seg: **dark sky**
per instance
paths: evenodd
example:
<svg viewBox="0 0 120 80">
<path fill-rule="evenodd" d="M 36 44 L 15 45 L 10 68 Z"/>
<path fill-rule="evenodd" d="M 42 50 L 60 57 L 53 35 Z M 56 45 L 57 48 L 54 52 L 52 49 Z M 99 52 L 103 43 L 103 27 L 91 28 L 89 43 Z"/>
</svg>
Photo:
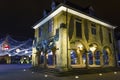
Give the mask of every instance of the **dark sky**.
<svg viewBox="0 0 120 80">
<path fill-rule="evenodd" d="M 42 16 L 42 13 L 43 9 L 50 9 L 50 5 L 52 0 L 0 0 L 0 36 L 3 35 L 9 34 L 10 35 L 18 37 L 22 37 L 33 38 L 34 33 L 34 29 L 33 31 L 32 27 L 36 21 L 37 22 Z M 77 5 L 79 5 L 83 7 L 85 7 L 91 4 L 95 11 L 97 16 L 98 16 L 106 21 L 107 21 L 114 25 L 120 26 L 120 1 L 118 0 L 68 0 L 71 2 Z M 62 2 L 65 0 L 56 0 L 54 1 Z"/>
</svg>

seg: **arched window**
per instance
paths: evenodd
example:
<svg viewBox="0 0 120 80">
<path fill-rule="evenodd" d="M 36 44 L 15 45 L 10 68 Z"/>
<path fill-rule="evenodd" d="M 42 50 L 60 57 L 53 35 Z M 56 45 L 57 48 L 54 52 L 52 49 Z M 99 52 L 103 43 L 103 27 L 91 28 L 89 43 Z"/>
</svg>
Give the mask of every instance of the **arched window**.
<svg viewBox="0 0 120 80">
<path fill-rule="evenodd" d="M 48 55 L 48 57 L 47 61 L 48 65 L 53 65 L 53 61 L 54 63 L 53 58 L 53 52 L 51 51 L 49 51 L 47 57 Z"/>
<path fill-rule="evenodd" d="M 40 59 L 40 64 L 43 64 L 44 62 L 44 56 L 43 52 L 41 52 Z"/>
<path fill-rule="evenodd" d="M 85 64 L 86 64 L 86 53 L 83 53 L 82 58 L 82 63 Z"/>
<path fill-rule="evenodd" d="M 88 54 L 89 65 L 92 65 L 93 63 L 93 55 L 91 51 L 89 51 Z"/>
<path fill-rule="evenodd" d="M 104 65 L 108 65 L 109 63 L 109 59 L 108 52 L 105 50 L 103 50 L 103 59 Z"/>
<path fill-rule="evenodd" d="M 76 52 L 72 50 L 71 53 L 71 64 L 77 64 L 77 56 Z"/>
<path fill-rule="evenodd" d="M 100 65 L 100 51 L 96 51 L 94 57 L 95 55 L 95 63 L 96 65 Z"/>
</svg>

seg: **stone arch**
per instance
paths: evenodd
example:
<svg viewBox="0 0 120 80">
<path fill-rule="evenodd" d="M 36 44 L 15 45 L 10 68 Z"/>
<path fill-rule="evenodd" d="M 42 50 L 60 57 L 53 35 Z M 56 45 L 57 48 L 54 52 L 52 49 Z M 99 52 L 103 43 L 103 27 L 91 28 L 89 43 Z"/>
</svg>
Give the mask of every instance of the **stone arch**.
<svg viewBox="0 0 120 80">
<path fill-rule="evenodd" d="M 101 50 L 98 44 L 96 43 L 90 43 L 89 45 L 88 58 L 88 65 L 95 65 L 93 66 L 101 65 L 101 58 L 102 54 L 101 56 Z"/>
<path fill-rule="evenodd" d="M 70 54 L 71 58 L 71 65 L 78 65 L 78 67 L 85 67 L 86 65 L 86 56 L 87 58 L 86 53 L 87 52 L 86 47 L 82 42 L 78 41 L 79 42 L 73 42 L 75 43 L 69 46 L 71 46 L 71 50 Z M 73 61 L 73 62 L 72 63 L 72 61 Z"/>
<path fill-rule="evenodd" d="M 106 46 L 104 46 L 103 49 L 103 65 L 105 66 L 109 66 L 113 64 L 113 55 L 110 47 Z"/>
<path fill-rule="evenodd" d="M 90 42 L 92 43 L 88 43 L 88 50 L 90 50 L 90 47 L 93 46 L 97 46 L 96 50 L 101 50 L 100 44 L 96 42 Z"/>
</svg>

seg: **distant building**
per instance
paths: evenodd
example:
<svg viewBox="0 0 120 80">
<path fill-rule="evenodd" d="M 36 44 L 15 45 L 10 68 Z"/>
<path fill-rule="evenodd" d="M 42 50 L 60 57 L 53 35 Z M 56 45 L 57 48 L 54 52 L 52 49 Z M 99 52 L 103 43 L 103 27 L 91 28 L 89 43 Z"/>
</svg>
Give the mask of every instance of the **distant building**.
<svg viewBox="0 0 120 80">
<path fill-rule="evenodd" d="M 35 66 L 39 66 L 43 67 L 54 68 L 65 71 L 74 68 L 92 68 L 97 67 L 101 68 L 106 67 L 115 67 L 116 63 L 116 59 L 115 57 L 116 55 L 114 45 L 113 31 L 115 27 L 93 16 L 90 16 L 93 14 L 91 10 L 90 14 L 85 13 L 80 10 L 72 5 L 62 3 L 57 6 L 55 6 L 55 3 L 54 4 L 55 8 L 52 8 L 52 12 L 48 15 L 42 19 L 32 27 L 35 29 L 35 39 L 33 43 L 32 61 L 32 65 Z"/>
<path fill-rule="evenodd" d="M 19 64 L 17 63 L 21 64 L 26 63 L 31 63 L 32 48 L 32 41 L 33 43 L 32 39 L 29 39 L 24 41 L 20 41 L 16 40 L 9 36 L 7 36 L 0 39 L 0 64 L 7 64 L 5 63 L 10 64 L 16 64 L 14 63 Z"/>
</svg>

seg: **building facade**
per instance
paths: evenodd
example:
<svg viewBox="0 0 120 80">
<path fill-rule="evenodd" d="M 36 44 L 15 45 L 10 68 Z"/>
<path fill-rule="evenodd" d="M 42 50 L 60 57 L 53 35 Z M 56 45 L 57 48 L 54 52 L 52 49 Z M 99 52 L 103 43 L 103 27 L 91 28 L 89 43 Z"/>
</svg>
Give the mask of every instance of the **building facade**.
<svg viewBox="0 0 120 80">
<path fill-rule="evenodd" d="M 94 17 L 92 17 L 88 14 L 82 12 L 74 8 L 64 4 L 61 4 L 56 7 L 52 11 L 49 15 L 45 17 L 40 21 L 36 24 L 35 24 L 33 28 L 35 29 L 35 39 L 33 43 L 32 61 L 32 65 L 34 66 L 38 66 L 50 68 L 54 68 L 65 71 L 74 68 L 81 68 L 106 67 L 114 67 L 116 64 L 116 56 L 114 48 L 114 40 L 113 31 L 115 27 L 105 22 Z"/>
</svg>

